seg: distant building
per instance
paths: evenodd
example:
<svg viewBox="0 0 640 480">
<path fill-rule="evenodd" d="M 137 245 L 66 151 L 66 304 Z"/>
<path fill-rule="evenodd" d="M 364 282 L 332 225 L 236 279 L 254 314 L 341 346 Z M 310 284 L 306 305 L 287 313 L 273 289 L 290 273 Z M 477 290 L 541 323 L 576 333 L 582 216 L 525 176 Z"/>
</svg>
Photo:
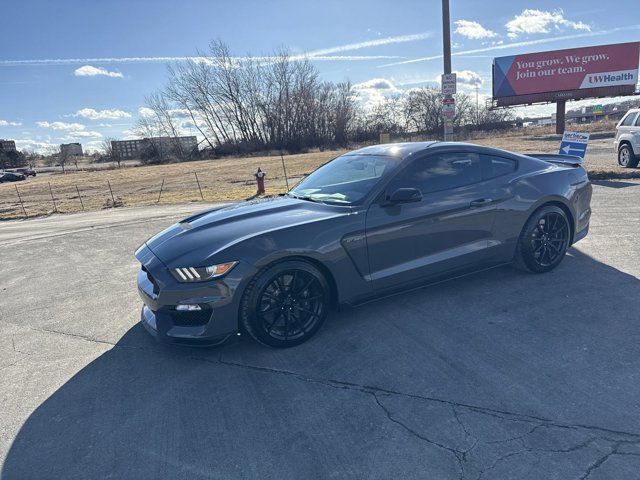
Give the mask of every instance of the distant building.
<svg viewBox="0 0 640 480">
<path fill-rule="evenodd" d="M 183 136 L 181 137 L 155 137 L 142 139 L 111 141 L 111 146 L 113 155 L 123 159 L 134 158 L 139 158 L 141 153 L 150 146 L 154 147 L 165 152 L 170 152 L 175 150 L 178 142 L 182 151 L 185 155 L 189 155 L 193 150 L 197 149 L 197 138 L 194 136 Z"/>
<path fill-rule="evenodd" d="M 83 156 L 83 151 L 81 143 L 71 143 L 67 144 L 60 144 L 60 154 L 65 157 L 76 156 Z"/>
<path fill-rule="evenodd" d="M 16 151 L 16 148 L 15 141 L 11 140 L 8 140 L 0 139 L 0 150 L 1 152 L 5 152 Z"/>
</svg>

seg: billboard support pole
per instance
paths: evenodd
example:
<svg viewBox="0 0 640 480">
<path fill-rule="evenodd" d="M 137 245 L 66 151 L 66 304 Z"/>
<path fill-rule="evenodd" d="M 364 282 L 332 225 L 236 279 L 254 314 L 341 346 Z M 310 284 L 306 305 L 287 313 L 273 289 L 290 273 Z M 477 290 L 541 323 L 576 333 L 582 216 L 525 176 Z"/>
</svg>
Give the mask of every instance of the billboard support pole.
<svg viewBox="0 0 640 480">
<path fill-rule="evenodd" d="M 565 130 L 565 116 L 566 100 L 556 100 L 556 134 L 563 134 Z"/>
<path fill-rule="evenodd" d="M 445 74 L 451 74 L 451 53 L 450 30 L 450 21 L 449 0 L 442 0 L 442 11 L 443 33 L 443 49 L 444 71 Z M 447 125 L 448 120 L 444 118 L 443 126 L 444 124 L 444 141 L 450 140 Z M 452 95 L 448 95 L 444 98 L 452 98 Z"/>
</svg>

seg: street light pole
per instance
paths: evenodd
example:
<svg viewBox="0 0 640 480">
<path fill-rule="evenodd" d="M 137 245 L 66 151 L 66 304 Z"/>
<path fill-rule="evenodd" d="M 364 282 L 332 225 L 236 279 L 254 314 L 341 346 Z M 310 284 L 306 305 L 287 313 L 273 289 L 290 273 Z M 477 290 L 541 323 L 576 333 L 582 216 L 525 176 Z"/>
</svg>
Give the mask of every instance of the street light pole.
<svg viewBox="0 0 640 480">
<path fill-rule="evenodd" d="M 443 33 L 443 49 L 444 71 L 445 74 L 451 74 L 451 52 L 450 29 L 450 23 L 449 0 L 442 0 L 442 11 Z M 444 140 L 449 141 L 448 119 L 444 118 Z M 452 98 L 452 96 L 447 94 L 445 98 Z"/>
</svg>

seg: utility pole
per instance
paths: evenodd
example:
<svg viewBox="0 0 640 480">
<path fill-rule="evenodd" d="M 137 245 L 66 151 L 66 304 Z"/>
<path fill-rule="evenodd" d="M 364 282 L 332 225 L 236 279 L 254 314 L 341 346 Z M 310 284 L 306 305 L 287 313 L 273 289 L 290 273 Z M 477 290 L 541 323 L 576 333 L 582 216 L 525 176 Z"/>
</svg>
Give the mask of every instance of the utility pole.
<svg viewBox="0 0 640 480">
<path fill-rule="evenodd" d="M 443 49 L 444 71 L 445 74 L 451 74 L 451 52 L 450 29 L 450 23 L 449 0 L 442 0 L 442 13 L 443 35 Z M 453 133 L 452 128 L 452 123 L 446 118 L 444 118 L 444 140 L 446 141 L 450 140 L 450 135 Z M 452 99 L 452 95 L 446 95 L 445 98 Z"/>
<path fill-rule="evenodd" d="M 479 125 L 479 102 L 478 98 L 479 84 L 477 83 L 475 84 L 476 102 L 476 125 Z"/>
</svg>

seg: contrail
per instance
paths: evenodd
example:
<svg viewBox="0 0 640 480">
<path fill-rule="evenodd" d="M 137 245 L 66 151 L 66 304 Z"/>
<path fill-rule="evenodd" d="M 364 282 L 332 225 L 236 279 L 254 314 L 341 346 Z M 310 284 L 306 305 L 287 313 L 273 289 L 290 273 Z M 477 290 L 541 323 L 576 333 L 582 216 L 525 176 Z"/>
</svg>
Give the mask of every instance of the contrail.
<svg viewBox="0 0 640 480">
<path fill-rule="evenodd" d="M 362 61 L 403 59 L 407 56 L 391 55 L 331 55 L 333 54 L 379 46 L 423 40 L 432 36 L 431 32 L 420 33 L 388 37 L 348 44 L 311 51 L 299 54 L 291 54 L 290 59 L 308 59 L 312 61 Z M 81 58 L 32 59 L 18 60 L 0 60 L 0 67 L 15 66 L 37 66 L 87 64 L 96 63 L 102 64 L 117 63 L 164 63 L 189 60 L 196 61 L 207 61 L 209 57 L 203 56 L 149 56 L 147 57 L 115 57 Z M 277 60 L 274 56 L 245 57 L 234 57 L 230 60 L 241 62 L 250 60 L 267 62 Z"/>
<path fill-rule="evenodd" d="M 69 58 L 47 59 L 7 60 L 0 60 L 0 67 L 23 66 L 42 66 L 87 64 L 142 63 L 165 63 L 190 60 L 195 61 L 206 61 L 208 57 L 198 56 L 185 56 L 169 57 L 159 56 L 157 57 L 110 57 L 88 58 Z M 301 55 L 291 55 L 291 59 L 302 59 L 307 58 L 311 61 L 355 61 L 388 60 L 401 59 L 407 57 L 395 55 L 368 55 L 356 56 L 348 55 L 344 56 L 299 54 Z M 241 62 L 251 59 L 255 61 L 273 61 L 277 57 L 235 57 L 231 59 Z"/>
<path fill-rule="evenodd" d="M 504 49 L 549 43 L 565 40 L 606 35 L 620 31 L 640 29 L 640 25 L 631 25 L 633 26 L 619 27 L 608 30 L 598 31 L 547 38 L 497 45 L 462 51 L 452 52 L 452 56 L 461 56 Z M 443 58 L 442 54 L 380 65 L 377 67 L 380 68 L 435 60 Z"/>
<path fill-rule="evenodd" d="M 313 58 L 319 56 L 372 47 L 392 44 L 412 42 L 426 39 L 432 36 L 432 32 L 422 32 L 422 33 L 394 36 L 377 39 L 354 43 L 312 51 L 307 53 L 307 56 Z"/>
</svg>

